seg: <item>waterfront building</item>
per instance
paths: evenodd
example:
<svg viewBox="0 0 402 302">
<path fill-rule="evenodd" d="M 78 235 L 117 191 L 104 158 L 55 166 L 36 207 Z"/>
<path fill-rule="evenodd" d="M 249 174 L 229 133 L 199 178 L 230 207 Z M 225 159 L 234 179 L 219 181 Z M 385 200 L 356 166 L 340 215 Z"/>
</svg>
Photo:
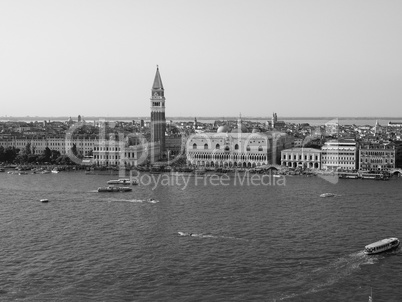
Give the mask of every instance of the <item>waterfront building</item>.
<svg viewBox="0 0 402 302">
<path fill-rule="evenodd" d="M 281 165 L 286 167 L 297 168 L 297 167 L 315 169 L 321 169 L 321 150 L 312 148 L 290 148 L 292 149 L 281 150 Z"/>
<path fill-rule="evenodd" d="M 353 170 L 357 169 L 358 146 L 355 140 L 351 139 L 342 139 L 338 140 L 331 140 L 325 143 L 321 151 L 321 163 L 322 169 L 341 170 Z"/>
<path fill-rule="evenodd" d="M 165 150 L 165 134 L 166 130 L 165 107 L 165 103 L 164 90 L 158 66 L 157 67 L 156 74 L 154 80 L 152 88 L 151 103 L 151 142 L 158 142 L 161 147 L 161 155 Z"/>
<path fill-rule="evenodd" d="M 394 143 L 388 143 L 371 142 L 362 144 L 359 150 L 359 170 L 376 171 L 390 170 L 395 168 L 396 154 L 396 148 Z"/>
<path fill-rule="evenodd" d="M 291 146 L 291 137 L 282 132 L 261 132 L 257 129 L 253 129 L 250 133 L 239 118 L 236 129 L 230 129 L 228 125 L 221 125 L 216 132 L 207 132 L 194 134 L 187 139 L 186 149 L 187 163 L 193 165 L 211 167 L 245 167 L 250 168 L 259 166 L 279 163 L 280 159 L 280 151 Z"/>
<path fill-rule="evenodd" d="M 94 145 L 97 140 L 96 138 L 76 137 L 70 137 L 64 136 L 62 137 L 56 137 L 34 138 L 12 138 L 0 140 L 0 146 L 3 146 L 5 148 L 10 147 L 14 147 L 18 149 L 23 150 L 28 144 L 30 145 L 32 154 L 43 154 L 46 148 L 60 152 L 61 155 L 65 155 L 69 153 L 72 147 L 75 145 L 78 153 L 81 153 L 84 157 L 90 154 L 94 147 Z"/>
<path fill-rule="evenodd" d="M 168 156 L 175 156 L 186 153 L 185 152 L 186 140 L 186 136 L 180 134 L 175 135 L 165 136 L 165 150 Z"/>
<path fill-rule="evenodd" d="M 120 166 L 131 167 L 146 163 L 153 162 L 160 157 L 160 144 L 156 143 L 134 140 L 133 140 L 128 137 L 120 140 L 116 137 L 111 137 L 108 139 L 102 139 L 97 141 L 94 146 L 93 159 L 94 164 L 100 166 Z"/>
</svg>

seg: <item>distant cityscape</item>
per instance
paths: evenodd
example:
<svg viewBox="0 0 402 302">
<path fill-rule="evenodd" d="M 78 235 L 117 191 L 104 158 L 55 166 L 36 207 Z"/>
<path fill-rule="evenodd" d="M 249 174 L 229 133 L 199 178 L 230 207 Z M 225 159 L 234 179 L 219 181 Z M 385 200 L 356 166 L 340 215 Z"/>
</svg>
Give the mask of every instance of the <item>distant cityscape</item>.
<svg viewBox="0 0 402 302">
<path fill-rule="evenodd" d="M 0 161 L 4 164 L 34 165 L 43 164 L 52 164 L 67 165 L 78 164 L 90 167 L 119 167 L 132 168 L 143 166 L 160 168 L 167 165 L 215 169 L 265 169 L 269 168 L 299 170 L 349 171 L 398 172 L 402 165 L 402 121 L 394 120 L 382 125 L 377 121 L 375 125 L 342 125 L 337 118 L 318 125 L 308 123 L 285 121 L 273 113 L 271 118 L 239 118 L 201 120 L 196 118 L 184 118 L 180 120 L 165 120 L 165 95 L 158 67 L 151 91 L 150 105 L 151 111 L 150 118 L 111 120 L 110 118 L 87 121 L 79 115 L 76 119 L 56 120 L 23 120 L 10 118 L 0 122 Z"/>
</svg>

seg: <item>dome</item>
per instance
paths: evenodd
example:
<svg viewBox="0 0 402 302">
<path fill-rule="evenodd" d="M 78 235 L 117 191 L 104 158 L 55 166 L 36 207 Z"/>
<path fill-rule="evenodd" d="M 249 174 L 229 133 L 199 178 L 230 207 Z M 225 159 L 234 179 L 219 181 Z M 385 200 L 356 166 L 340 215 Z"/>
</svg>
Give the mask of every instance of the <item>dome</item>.
<svg viewBox="0 0 402 302">
<path fill-rule="evenodd" d="M 219 127 L 217 131 L 217 133 L 225 133 L 230 131 L 230 129 L 227 125 L 223 125 Z"/>
<path fill-rule="evenodd" d="M 234 133 L 247 133 L 248 131 L 247 127 L 245 125 L 241 125 L 241 128 L 240 129 L 238 128 L 232 130 L 231 132 Z"/>
<path fill-rule="evenodd" d="M 257 133 L 261 132 L 259 128 L 254 128 L 252 131 L 252 133 Z"/>
</svg>

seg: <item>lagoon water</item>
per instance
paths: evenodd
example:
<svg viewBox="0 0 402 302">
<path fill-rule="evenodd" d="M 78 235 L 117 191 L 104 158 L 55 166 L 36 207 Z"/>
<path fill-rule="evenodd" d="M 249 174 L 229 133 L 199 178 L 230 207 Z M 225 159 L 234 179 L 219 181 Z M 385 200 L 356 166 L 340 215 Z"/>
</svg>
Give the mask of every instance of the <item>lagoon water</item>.
<svg viewBox="0 0 402 302">
<path fill-rule="evenodd" d="M 367 301 L 371 290 L 375 301 L 398 301 L 402 295 L 402 250 L 398 250 L 375 256 L 364 256 L 363 249 L 366 244 L 391 236 L 402 238 L 402 206 L 401 193 L 402 177 L 386 181 L 360 180 L 340 180 L 335 184 L 318 177 L 287 177 L 281 184 L 249 185 L 229 182 L 224 185 L 217 185 L 192 179 L 186 187 L 176 182 L 157 186 L 145 185 L 133 186 L 133 191 L 126 193 L 97 193 L 92 191 L 117 176 L 87 175 L 81 172 L 62 172 L 58 174 L 30 175 L 13 175 L 0 172 L 0 301 Z M 336 193 L 336 197 L 320 199 L 319 195 L 326 192 Z M 47 204 L 38 201 L 43 198 L 50 199 Z"/>
</svg>

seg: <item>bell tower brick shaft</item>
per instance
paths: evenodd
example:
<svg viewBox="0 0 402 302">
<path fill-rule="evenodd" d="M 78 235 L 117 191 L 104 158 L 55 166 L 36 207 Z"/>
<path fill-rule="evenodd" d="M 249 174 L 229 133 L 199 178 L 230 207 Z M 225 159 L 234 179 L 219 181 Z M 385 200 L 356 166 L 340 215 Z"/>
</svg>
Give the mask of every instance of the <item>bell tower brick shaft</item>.
<svg viewBox="0 0 402 302">
<path fill-rule="evenodd" d="M 165 150 L 165 134 L 166 130 L 165 107 L 165 103 L 164 90 L 160 75 L 158 65 L 157 67 L 156 74 L 152 88 L 151 103 L 151 142 L 160 142 L 160 150 L 162 156 Z"/>
</svg>

